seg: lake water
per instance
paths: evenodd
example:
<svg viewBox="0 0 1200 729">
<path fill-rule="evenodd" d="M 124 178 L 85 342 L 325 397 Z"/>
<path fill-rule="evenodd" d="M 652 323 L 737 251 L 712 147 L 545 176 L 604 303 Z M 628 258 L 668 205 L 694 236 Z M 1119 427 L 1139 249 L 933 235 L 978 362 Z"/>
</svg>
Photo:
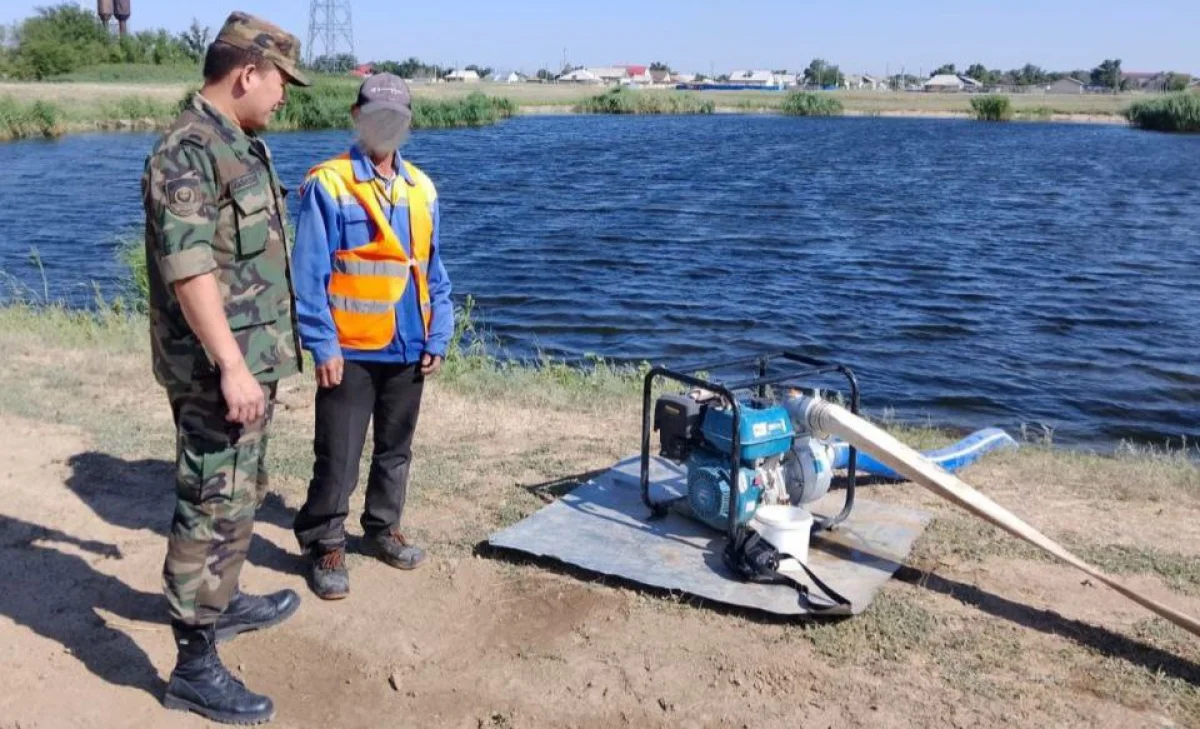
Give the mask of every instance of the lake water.
<svg viewBox="0 0 1200 729">
<path fill-rule="evenodd" d="M 672 361 L 784 347 L 842 360 L 857 369 L 869 409 L 894 408 L 896 416 L 963 427 L 1047 424 L 1058 442 L 1108 447 L 1122 439 L 1156 442 L 1200 435 L 1200 137 L 1167 136 L 1102 125 L 990 124 L 946 120 L 815 119 L 741 116 L 640 118 L 523 117 L 489 129 L 419 132 L 405 152 L 435 178 L 443 203 L 443 250 L 457 296 L 474 295 L 485 325 L 510 354 Z M 6 274 L 40 294 L 43 280 L 28 251 L 38 248 L 51 297 L 87 306 L 95 287 L 111 295 L 123 273 L 113 254 L 117 239 L 141 233 L 138 175 L 152 135 L 89 135 L 0 145 L 0 252 Z M 276 134 L 270 138 L 284 182 L 293 187 L 312 163 L 342 150 L 346 132 Z"/>
</svg>

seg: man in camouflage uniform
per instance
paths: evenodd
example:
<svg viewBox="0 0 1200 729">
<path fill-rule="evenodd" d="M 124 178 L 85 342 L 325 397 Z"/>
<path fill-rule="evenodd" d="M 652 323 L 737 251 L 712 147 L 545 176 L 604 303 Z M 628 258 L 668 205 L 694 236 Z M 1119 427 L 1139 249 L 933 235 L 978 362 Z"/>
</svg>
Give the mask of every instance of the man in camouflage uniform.
<svg viewBox="0 0 1200 729">
<path fill-rule="evenodd" d="M 153 367 L 157 381 L 166 389 L 175 421 L 177 442 L 177 502 L 162 576 L 179 656 L 164 697 L 166 707 L 193 711 L 221 722 L 255 723 L 271 719 L 275 710 L 270 698 L 253 693 L 226 670 L 216 653 L 215 641 L 283 621 L 298 609 L 299 597 L 290 589 L 262 597 L 243 594 L 236 588 L 252 535 L 255 512 L 266 490 L 265 449 L 278 380 L 301 370 L 282 189 L 265 143 L 257 135 L 284 101 L 286 84 L 308 85 L 296 67 L 300 44 L 294 36 L 260 19 L 237 12 L 230 15 L 205 57 L 203 87 L 155 146 L 146 162 L 142 183 L 150 290 L 150 318 Z"/>
</svg>

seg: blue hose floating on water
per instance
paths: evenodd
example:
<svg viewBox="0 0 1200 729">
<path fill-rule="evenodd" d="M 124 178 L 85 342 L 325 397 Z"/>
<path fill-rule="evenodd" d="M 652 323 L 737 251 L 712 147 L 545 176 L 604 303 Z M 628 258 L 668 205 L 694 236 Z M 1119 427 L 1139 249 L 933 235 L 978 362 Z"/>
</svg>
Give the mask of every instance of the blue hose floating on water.
<svg viewBox="0 0 1200 729">
<path fill-rule="evenodd" d="M 1018 447 L 1017 442 L 1003 430 L 996 428 L 987 428 L 976 432 L 954 444 L 937 450 L 922 452 L 923 456 L 947 471 L 953 473 L 973 463 L 985 454 L 995 450 Z M 903 478 L 893 470 L 860 450 L 857 455 L 856 464 L 856 473 L 895 479 Z M 849 453 L 849 444 L 840 441 L 835 443 L 834 469 L 842 469 L 848 467 Z"/>
</svg>

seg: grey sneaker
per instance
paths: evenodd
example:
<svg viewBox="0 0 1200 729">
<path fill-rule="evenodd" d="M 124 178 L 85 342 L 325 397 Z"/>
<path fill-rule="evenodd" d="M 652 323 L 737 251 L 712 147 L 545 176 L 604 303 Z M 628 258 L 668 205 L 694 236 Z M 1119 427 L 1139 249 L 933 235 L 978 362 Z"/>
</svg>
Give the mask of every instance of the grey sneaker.
<svg viewBox="0 0 1200 729">
<path fill-rule="evenodd" d="M 409 543 L 398 530 L 393 529 L 368 538 L 364 540 L 367 553 L 396 568 L 410 570 L 415 568 L 425 560 L 425 551 L 418 546 Z"/>
<path fill-rule="evenodd" d="M 345 548 L 336 548 L 322 553 L 314 550 L 310 555 L 311 561 L 310 577 L 311 587 L 317 596 L 326 600 L 336 600 L 345 598 L 349 592 L 349 579 L 348 572 L 345 562 Z"/>
</svg>

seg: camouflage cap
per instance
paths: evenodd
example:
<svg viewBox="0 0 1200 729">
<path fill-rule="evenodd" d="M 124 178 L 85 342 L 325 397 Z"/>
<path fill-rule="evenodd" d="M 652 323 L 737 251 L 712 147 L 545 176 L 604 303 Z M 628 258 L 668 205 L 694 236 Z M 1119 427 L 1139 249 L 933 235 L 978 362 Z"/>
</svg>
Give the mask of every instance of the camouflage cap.
<svg viewBox="0 0 1200 729">
<path fill-rule="evenodd" d="M 298 69 L 300 53 L 300 42 L 298 38 L 266 20 L 239 11 L 235 11 L 230 14 L 215 40 L 240 49 L 258 52 L 274 64 L 296 85 L 309 86 L 310 82 Z"/>
</svg>

